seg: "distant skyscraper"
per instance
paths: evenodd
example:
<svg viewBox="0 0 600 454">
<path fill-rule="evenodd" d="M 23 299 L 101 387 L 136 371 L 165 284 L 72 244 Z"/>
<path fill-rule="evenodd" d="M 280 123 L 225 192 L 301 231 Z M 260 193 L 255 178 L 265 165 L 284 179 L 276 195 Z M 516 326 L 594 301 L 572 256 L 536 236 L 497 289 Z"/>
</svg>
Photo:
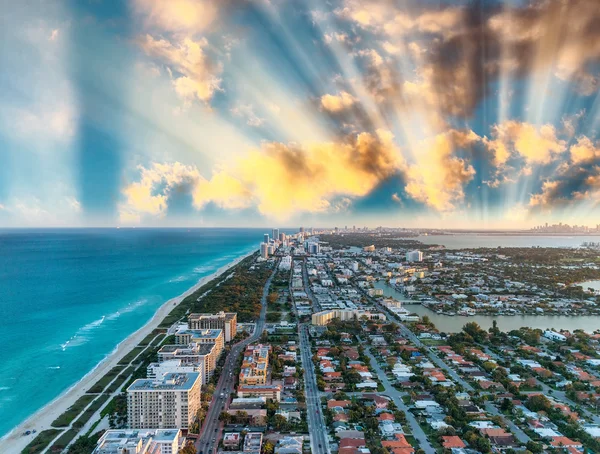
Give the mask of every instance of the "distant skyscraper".
<svg viewBox="0 0 600 454">
<path fill-rule="evenodd" d="M 279 238 L 279 229 L 277 228 L 273 228 L 272 231 L 272 237 L 274 241 L 277 241 Z"/>
<path fill-rule="evenodd" d="M 301 226 L 299 229 L 300 234 L 301 233 L 304 233 L 304 227 Z"/>
<path fill-rule="evenodd" d="M 282 243 L 284 242 L 286 238 L 286 234 L 282 232 L 280 233 L 279 234 L 279 239 Z"/>
<path fill-rule="evenodd" d="M 262 258 L 265 259 L 267 259 L 269 255 L 268 252 L 268 243 L 261 243 L 260 253 Z"/>
<path fill-rule="evenodd" d="M 264 243 L 269 243 L 269 235 L 270 234 L 266 233 L 264 235 Z"/>
</svg>

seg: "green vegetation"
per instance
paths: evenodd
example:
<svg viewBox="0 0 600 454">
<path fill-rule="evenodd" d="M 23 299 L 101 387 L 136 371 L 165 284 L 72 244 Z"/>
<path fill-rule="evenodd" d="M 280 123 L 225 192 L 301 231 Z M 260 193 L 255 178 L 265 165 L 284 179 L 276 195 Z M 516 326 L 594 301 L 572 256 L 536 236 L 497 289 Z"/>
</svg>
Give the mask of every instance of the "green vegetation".
<svg viewBox="0 0 600 454">
<path fill-rule="evenodd" d="M 78 429 L 70 429 L 65 431 L 50 448 L 50 452 L 60 452 L 74 439 L 78 432 Z"/>
<path fill-rule="evenodd" d="M 54 427 L 67 427 L 83 410 L 86 407 L 97 397 L 89 394 L 85 394 L 78 399 L 72 406 L 55 420 L 50 424 Z"/>
<path fill-rule="evenodd" d="M 270 274 L 270 270 L 266 264 L 253 265 L 259 253 L 255 253 L 241 261 L 233 268 L 218 278 L 207 283 L 183 300 L 161 323 L 159 327 L 168 327 L 177 321 L 183 319 L 188 312 L 205 312 L 212 313 L 220 311 L 237 312 L 239 322 L 246 322 L 256 320 L 260 312 L 260 301 L 264 285 Z"/>
<path fill-rule="evenodd" d="M 86 393 L 101 393 L 104 389 L 124 368 L 125 366 L 117 365 L 108 372 L 91 387 Z"/>
<path fill-rule="evenodd" d="M 42 431 L 38 434 L 32 442 L 27 445 L 25 449 L 22 450 L 22 454 L 34 454 L 41 453 L 50 443 L 61 431 L 60 429 L 50 429 Z"/>
<path fill-rule="evenodd" d="M 396 248 L 402 247 L 407 248 L 429 249 L 438 245 L 428 245 L 411 238 L 417 236 L 413 233 L 407 232 L 403 238 L 399 238 L 399 233 L 380 233 L 376 235 L 369 233 L 345 233 L 340 235 L 324 234 L 319 235 L 319 239 L 323 242 L 328 243 L 334 249 L 344 249 L 350 247 L 364 247 L 373 245 L 377 248 L 389 247 Z"/>
<path fill-rule="evenodd" d="M 82 428 L 90 419 L 102 406 L 108 399 L 110 395 L 104 394 L 96 399 L 89 408 L 84 411 L 74 423 L 73 421 L 73 427 L 78 428 Z"/>
<path fill-rule="evenodd" d="M 123 366 L 127 365 L 137 357 L 146 347 L 147 346 L 141 346 L 139 345 L 135 347 L 129 352 L 120 360 L 119 365 L 123 365 Z"/>
<path fill-rule="evenodd" d="M 69 447 L 68 454 L 89 454 L 93 451 L 96 446 L 98 440 L 104 432 L 102 431 L 97 433 L 89 436 L 81 436 Z"/>
</svg>

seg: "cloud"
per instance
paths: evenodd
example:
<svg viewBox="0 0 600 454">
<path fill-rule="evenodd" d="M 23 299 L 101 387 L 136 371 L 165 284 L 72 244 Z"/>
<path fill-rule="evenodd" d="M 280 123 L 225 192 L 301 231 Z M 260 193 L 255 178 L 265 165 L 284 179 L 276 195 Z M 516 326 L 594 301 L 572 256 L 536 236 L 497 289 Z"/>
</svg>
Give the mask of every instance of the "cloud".
<svg viewBox="0 0 600 454">
<path fill-rule="evenodd" d="M 266 120 L 258 116 L 254 111 L 254 107 L 250 104 L 240 104 L 235 107 L 231 109 L 231 113 L 235 116 L 244 118 L 249 126 L 258 127 L 262 126 Z"/>
<path fill-rule="evenodd" d="M 492 140 L 485 138 L 484 142 L 488 149 L 493 154 L 494 166 L 503 167 L 515 154 L 523 158 L 528 163 L 541 165 L 550 163 L 567 149 L 566 141 L 558 138 L 556 128 L 549 124 L 538 127 L 528 123 L 510 120 L 492 127 Z"/>
<path fill-rule="evenodd" d="M 337 113 L 352 107 L 357 100 L 350 94 L 342 90 L 338 95 L 334 95 L 326 94 L 321 97 L 321 107 L 325 110 L 332 113 Z"/>
<path fill-rule="evenodd" d="M 163 218 L 167 213 L 169 199 L 176 191 L 190 193 L 192 188 L 196 186 L 201 177 L 197 168 L 192 166 L 186 166 L 178 162 L 170 164 L 154 163 L 148 168 L 139 165 L 140 180 L 125 187 L 122 191 L 125 201 L 119 205 L 119 216 L 121 221 L 127 223 L 140 221 L 144 215 L 149 215 Z"/>
<path fill-rule="evenodd" d="M 209 180 L 202 177 L 196 167 L 179 164 L 154 164 L 148 168 L 140 167 L 140 180 L 123 188 L 125 200 L 121 207 L 121 220 L 141 220 L 143 215 L 164 216 L 167 212 L 169 199 L 174 190 L 190 194 L 197 209 L 203 209 L 209 202 L 225 209 L 257 208 L 259 212 L 271 218 L 286 219 L 295 214 L 305 212 L 334 212 L 347 209 L 352 198 L 367 195 L 382 181 L 401 171 L 404 167 L 404 162 L 389 131 L 379 130 L 377 134 L 363 133 L 348 137 L 343 141 L 301 144 L 266 143 L 215 172 Z"/>
<path fill-rule="evenodd" d="M 600 160 L 600 143 L 595 144 L 587 137 L 581 136 L 577 138 L 577 142 L 571 146 L 569 150 L 570 152 L 571 162 L 574 164 L 581 164 L 590 163 L 593 161 Z"/>
<path fill-rule="evenodd" d="M 580 94 L 589 95 L 598 90 L 599 82 L 596 64 L 600 58 L 600 10 L 596 0 L 573 0 L 568 2 L 539 0 L 531 2 L 524 6 L 506 6 L 499 8 L 493 3 L 472 2 L 464 6 L 431 6 L 428 2 L 415 3 L 409 8 L 384 0 L 342 0 L 342 6 L 335 11 L 338 17 L 351 23 L 368 35 L 360 42 L 370 42 L 372 51 L 384 50 L 390 55 L 400 55 L 403 44 L 410 41 L 410 58 L 402 58 L 402 73 L 393 65 L 387 70 L 393 80 L 388 87 L 400 87 L 407 80 L 423 87 L 427 94 L 423 101 L 439 115 L 470 117 L 482 99 L 499 78 L 522 78 L 534 73 L 541 74 L 550 73 L 559 79 L 570 83 Z M 386 96 L 376 96 L 377 102 L 385 102 Z M 407 110 L 412 107 L 409 102 L 402 105 Z M 378 74 L 374 68 L 369 73 Z"/>
<path fill-rule="evenodd" d="M 207 45 L 206 40 L 194 40 L 187 37 L 174 42 L 164 39 L 156 39 L 147 33 L 138 40 L 139 44 L 146 54 L 157 59 L 166 65 L 170 71 L 174 73 L 172 83 L 177 94 L 187 103 L 196 100 L 206 103 L 210 101 L 216 91 L 220 90 L 221 79 L 217 76 L 223 71 L 221 65 L 212 63 L 204 49 Z"/>
<path fill-rule="evenodd" d="M 134 9 L 145 17 L 147 26 L 152 27 L 156 27 L 162 30 L 170 32 L 184 32 L 188 34 L 200 33 L 204 31 L 214 22 L 218 15 L 218 3 L 211 0 L 133 0 Z"/>
<path fill-rule="evenodd" d="M 406 193 L 414 199 L 427 205 L 439 211 L 450 211 L 455 209 L 457 203 L 464 199 L 464 186 L 473 179 L 476 170 L 466 160 L 455 155 L 456 150 L 468 148 L 481 139 L 472 131 L 451 130 L 420 142 L 416 147 L 419 151 L 418 162 L 408 167 L 407 175 Z"/>
</svg>

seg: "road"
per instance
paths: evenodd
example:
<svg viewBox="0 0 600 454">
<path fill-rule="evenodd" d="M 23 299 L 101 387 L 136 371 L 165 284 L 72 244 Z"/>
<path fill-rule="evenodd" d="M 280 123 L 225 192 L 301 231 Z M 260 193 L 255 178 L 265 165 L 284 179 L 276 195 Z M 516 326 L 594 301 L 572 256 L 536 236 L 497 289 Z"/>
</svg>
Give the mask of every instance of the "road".
<svg viewBox="0 0 600 454">
<path fill-rule="evenodd" d="M 426 454 L 435 454 L 436 452 L 429 442 L 425 433 L 418 423 L 416 419 L 405 404 L 402 398 L 402 393 L 397 390 L 390 382 L 384 370 L 380 366 L 377 360 L 368 348 L 364 350 L 371 360 L 371 365 L 377 373 L 377 377 L 381 380 L 386 389 L 385 394 L 393 399 L 397 407 L 404 412 L 412 434 Z M 381 395 L 383 393 L 377 393 Z"/>
<path fill-rule="evenodd" d="M 199 453 L 206 454 L 216 453 L 218 449 L 218 443 L 221 436 L 222 427 L 219 418 L 220 413 L 228 408 L 230 395 L 234 390 L 236 382 L 236 378 L 234 374 L 239 357 L 247 345 L 258 340 L 262 334 L 265 324 L 267 305 L 267 298 L 272 279 L 277 270 L 278 262 L 271 275 L 268 279 L 264 287 L 261 302 L 262 307 L 259 319 L 257 320 L 254 332 L 251 336 L 240 342 L 233 345 L 225 361 L 221 374 L 214 391 L 213 398 L 208 411 L 201 430 L 200 435 L 196 443 L 196 448 Z"/>
<path fill-rule="evenodd" d="M 330 454 L 329 445 L 327 439 L 328 431 L 321 409 L 320 397 L 317 387 L 315 371 L 311 353 L 310 342 L 306 325 L 302 324 L 299 327 L 300 350 L 304 372 L 305 395 L 306 403 L 307 418 L 311 447 L 311 453 L 320 454 Z"/>
<path fill-rule="evenodd" d="M 355 286 L 356 289 L 360 292 L 373 304 L 380 310 L 391 320 L 398 324 L 402 335 L 410 341 L 417 347 L 426 349 L 428 357 L 434 362 L 436 366 L 442 369 L 451 377 L 454 382 L 459 384 L 465 389 L 470 392 L 474 391 L 473 387 L 463 379 L 446 363 L 434 352 L 427 346 L 423 344 L 413 332 L 409 329 L 394 315 L 384 307 L 375 299 L 369 296 L 362 288 Z"/>
</svg>

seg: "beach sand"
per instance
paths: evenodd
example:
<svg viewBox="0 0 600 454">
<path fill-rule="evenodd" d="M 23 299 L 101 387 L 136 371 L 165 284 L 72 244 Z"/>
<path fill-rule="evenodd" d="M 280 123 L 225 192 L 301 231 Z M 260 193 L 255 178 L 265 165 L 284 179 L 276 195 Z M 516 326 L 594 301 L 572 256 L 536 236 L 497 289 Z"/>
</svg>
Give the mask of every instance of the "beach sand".
<svg viewBox="0 0 600 454">
<path fill-rule="evenodd" d="M 10 432 L 0 439 L 0 453 L 19 453 L 34 439 L 37 434 L 26 436 L 21 435 L 26 431 L 35 429 L 38 433 L 51 427 L 51 423 L 71 406 L 92 386 L 103 376 L 119 363 L 122 358 L 135 347 L 162 322 L 165 317 L 186 297 L 204 285 L 227 271 L 242 260 L 255 252 L 253 251 L 239 257 L 211 274 L 199 280 L 197 284 L 182 294 L 165 302 L 157 311 L 151 320 L 120 343 L 118 347 L 77 383 L 16 427 Z"/>
</svg>

